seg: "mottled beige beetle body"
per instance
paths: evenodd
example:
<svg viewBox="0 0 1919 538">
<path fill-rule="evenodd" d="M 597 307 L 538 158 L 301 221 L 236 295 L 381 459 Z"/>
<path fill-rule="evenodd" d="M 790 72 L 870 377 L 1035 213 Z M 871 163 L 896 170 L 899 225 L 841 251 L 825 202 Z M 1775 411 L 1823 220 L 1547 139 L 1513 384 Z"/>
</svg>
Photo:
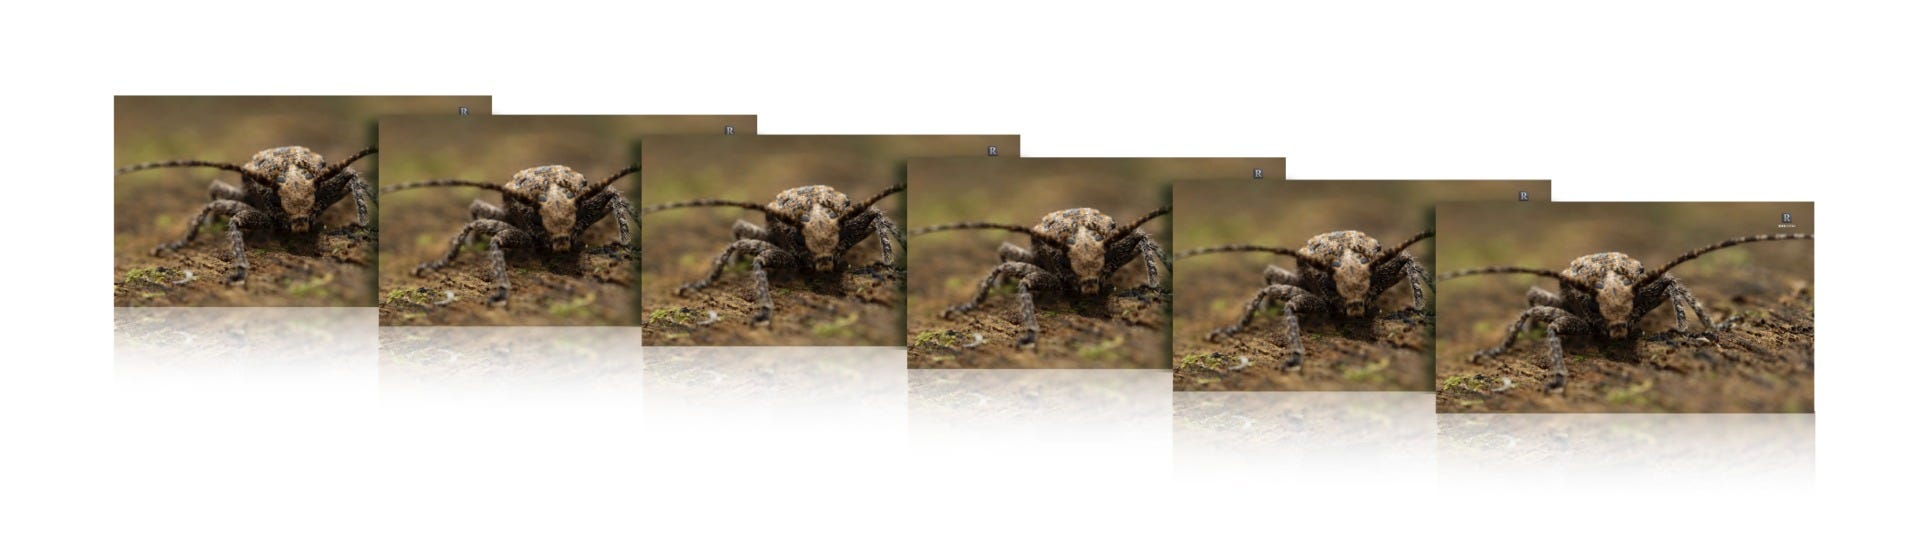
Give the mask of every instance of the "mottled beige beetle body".
<svg viewBox="0 0 1919 538">
<path fill-rule="evenodd" d="M 585 176 L 569 167 L 561 165 L 546 165 L 518 171 L 507 185 L 507 189 L 537 201 L 540 219 L 552 249 L 557 252 L 571 251 L 573 230 L 578 218 L 577 208 L 578 198 L 587 187 Z"/>
<path fill-rule="evenodd" d="M 270 179 L 279 187 L 278 196 L 281 207 L 288 217 L 289 228 L 296 233 L 307 233 L 313 224 L 312 215 L 316 201 L 316 186 L 314 182 L 318 174 L 326 167 L 322 157 L 308 148 L 299 146 L 287 146 L 268 149 L 255 153 L 249 161 L 241 166 L 249 173 Z"/>
<path fill-rule="evenodd" d="M 829 186 L 823 185 L 812 185 L 788 189 L 779 193 L 768 206 L 769 210 L 778 212 L 785 217 L 800 223 L 801 233 L 815 270 L 824 272 L 834 269 L 840 244 L 841 231 L 839 219 L 851 212 L 853 204 L 844 194 Z"/>
<path fill-rule="evenodd" d="M 1648 271 L 1640 262 L 1622 253 L 1606 252 L 1587 255 L 1574 260 L 1562 274 L 1568 278 L 1598 291 L 1596 300 L 1608 334 L 1613 338 L 1626 337 L 1634 310 L 1635 291 L 1632 286 L 1647 276 Z"/>
<path fill-rule="evenodd" d="M 1373 276 L 1368 264 L 1384 254 L 1384 249 L 1378 241 L 1362 232 L 1351 230 L 1345 230 L 1319 234 L 1309 239 L 1301 252 L 1327 266 L 1331 267 L 1336 290 L 1342 302 L 1342 308 L 1348 316 L 1357 317 L 1365 313 Z"/>
<path fill-rule="evenodd" d="M 1044 237 L 1066 246 L 1070 269 L 1077 279 L 1077 286 L 1082 294 L 1097 294 L 1101 288 L 1101 278 L 1105 268 L 1106 252 L 1103 242 L 1119 231 L 1117 221 L 1094 208 L 1075 208 L 1052 212 L 1043 217 L 1034 230 Z"/>
</svg>

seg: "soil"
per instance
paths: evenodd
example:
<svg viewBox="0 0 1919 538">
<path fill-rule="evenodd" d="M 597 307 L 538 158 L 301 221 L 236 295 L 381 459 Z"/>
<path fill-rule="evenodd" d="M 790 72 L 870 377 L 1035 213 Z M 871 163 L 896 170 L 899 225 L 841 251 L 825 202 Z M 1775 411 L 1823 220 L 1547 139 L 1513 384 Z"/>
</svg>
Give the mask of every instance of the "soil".
<svg viewBox="0 0 1919 538">
<path fill-rule="evenodd" d="M 1077 300 L 1063 292 L 1034 294 L 1040 337 L 1033 345 L 1022 348 L 1017 344 L 1024 331 L 1014 285 L 1002 285 L 974 310 L 945 319 L 940 316 L 948 307 L 968 301 L 977 290 L 977 279 L 948 281 L 937 296 L 915 299 L 909 303 L 908 367 L 913 368 L 1165 368 L 1166 347 L 1164 327 L 1170 322 L 1165 299 L 1149 294 L 1113 293 L 1103 300 L 1091 299 Z M 936 274 L 976 274 L 982 279 L 992 264 L 970 263 L 961 256 L 922 257 L 914 268 Z M 1143 269 L 1137 261 L 1117 274 L 1116 282 L 1136 286 L 1143 282 Z"/>
<path fill-rule="evenodd" d="M 1440 332 L 1437 408 L 1443 412 L 1813 412 L 1813 288 L 1809 277 L 1749 266 L 1703 271 L 1711 265 L 1698 262 L 1679 271 L 1716 322 L 1734 321 L 1712 343 L 1676 333 L 1669 304 L 1643 319 L 1630 342 L 1605 344 L 1583 334 L 1563 340 L 1569 374 L 1563 394 L 1544 391 L 1552 373 L 1542 331 L 1525 332 L 1513 348 L 1499 357 L 1470 362 L 1473 351 L 1493 346 L 1524 305 L 1524 292 L 1530 284 L 1520 278 L 1506 283 L 1494 278 L 1449 282 L 1442 286 L 1447 313 L 1476 321 Z"/>
<path fill-rule="evenodd" d="M 487 300 L 494 292 L 485 242 L 472 238 L 451 264 L 415 277 L 413 267 L 444 254 L 453 236 L 470 218 L 466 209 L 475 197 L 499 206 L 499 195 L 460 188 L 430 188 L 384 194 L 381 217 L 383 254 L 380 280 L 379 315 L 381 325 L 505 325 L 614 326 L 635 324 L 631 309 L 631 263 L 604 251 L 570 256 L 542 254 L 531 249 L 509 250 L 507 259 L 510 289 L 505 305 L 489 305 Z M 592 249 L 607 245 L 617 239 L 616 226 L 609 218 L 589 229 L 583 241 Z M 454 299 L 445 305 L 435 304 L 446 300 L 449 291 Z"/>
<path fill-rule="evenodd" d="M 1243 311 L 1244 305 L 1263 284 L 1262 264 L 1243 260 L 1235 266 L 1214 263 L 1211 267 L 1185 267 L 1177 285 L 1181 294 L 1218 298 L 1203 304 L 1184 304 L 1174 329 L 1174 390 L 1389 391 L 1423 390 L 1431 386 L 1431 349 L 1430 324 L 1411 314 L 1396 311 L 1379 313 L 1368 320 L 1349 321 L 1322 313 L 1299 316 L 1305 359 L 1302 368 L 1284 371 L 1280 365 L 1291 354 L 1284 342 L 1279 308 L 1269 308 L 1257 315 L 1245 330 L 1215 342 L 1206 341 L 1211 331 L 1233 324 Z M 1403 283 L 1382 296 L 1376 305 L 1411 305 L 1410 294 Z M 1179 262 L 1201 262 L 1204 257 Z"/>
<path fill-rule="evenodd" d="M 645 249 L 664 254 L 648 257 L 643 263 L 643 337 L 648 345 L 698 346 L 711 345 L 757 346 L 784 345 L 832 346 L 895 345 L 901 340 L 901 301 L 904 276 L 884 269 L 868 269 L 880 260 L 876 240 L 870 238 L 848 253 L 844 260 L 851 269 L 825 274 L 806 271 L 768 271 L 774 306 L 771 319 L 756 327 L 751 321 L 757 310 L 756 294 L 749 261 L 735 260 L 711 286 L 682 295 L 676 293 L 682 285 L 700 280 L 711 268 L 712 259 L 726 247 L 728 239 L 692 234 L 654 234 L 647 237 Z M 667 213 L 647 217 L 649 224 L 699 212 L 695 210 L 678 215 Z M 693 215 L 691 219 L 731 222 L 731 218 L 715 220 L 711 215 Z M 730 227 L 720 226 L 721 235 L 730 238 Z"/>
<path fill-rule="evenodd" d="M 142 178 L 122 177 L 116 182 L 114 306 L 368 306 L 372 304 L 373 247 L 368 234 L 322 233 L 307 237 L 282 237 L 267 233 L 250 233 L 245 239 L 250 268 L 244 285 L 227 285 L 226 276 L 233 267 L 225 219 L 210 219 L 193 241 L 178 250 L 153 254 L 154 247 L 181 238 L 193 217 L 209 200 L 207 189 L 212 174 L 154 171 Z M 353 202 L 346 198 L 331 208 L 322 217 L 323 231 L 342 230 L 354 221 Z"/>
</svg>

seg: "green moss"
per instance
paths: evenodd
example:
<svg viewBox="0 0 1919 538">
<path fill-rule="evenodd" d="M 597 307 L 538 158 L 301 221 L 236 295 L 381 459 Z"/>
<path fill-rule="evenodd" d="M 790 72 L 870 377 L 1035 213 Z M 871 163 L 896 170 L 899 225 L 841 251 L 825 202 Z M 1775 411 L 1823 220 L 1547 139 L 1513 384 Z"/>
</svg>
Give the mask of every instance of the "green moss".
<svg viewBox="0 0 1919 538">
<path fill-rule="evenodd" d="M 392 290 L 387 294 L 386 302 L 390 303 L 395 301 L 423 305 L 433 302 L 432 293 L 422 286 L 415 288 L 405 288 Z"/>
<path fill-rule="evenodd" d="M 1178 370 L 1195 366 L 1213 370 L 1220 370 L 1224 369 L 1226 357 L 1223 354 L 1216 353 L 1194 354 L 1190 354 L 1182 357 L 1175 363 Z"/>
<path fill-rule="evenodd" d="M 290 284 L 287 289 L 291 295 L 303 297 L 315 297 L 324 296 L 331 292 L 328 285 L 333 281 L 332 273 L 328 273 L 302 281 Z"/>
<path fill-rule="evenodd" d="M 168 283 L 168 274 L 169 270 L 158 267 L 145 267 L 131 270 L 126 273 L 123 282 L 127 284 L 148 283 L 164 285 Z"/>
<path fill-rule="evenodd" d="M 1118 348 L 1125 343 L 1125 339 L 1122 335 L 1090 345 L 1080 346 L 1076 352 L 1079 357 L 1085 359 L 1108 360 L 1116 358 Z"/>
<path fill-rule="evenodd" d="M 1443 381 L 1440 388 L 1441 391 L 1445 391 L 1462 388 L 1475 392 L 1479 392 L 1483 390 L 1484 386 L 1483 382 L 1475 376 L 1452 376 Z"/>
<path fill-rule="evenodd" d="M 550 314 L 560 317 L 583 317 L 592 314 L 590 307 L 596 300 L 596 294 L 588 293 L 570 300 L 551 303 L 548 308 Z"/>
<path fill-rule="evenodd" d="M 694 310 L 684 307 L 677 308 L 663 308 L 654 310 L 648 314 L 647 325 L 657 325 L 662 323 L 687 327 L 692 327 L 698 325 L 697 321 L 703 319 Z M 717 314 L 713 314 L 713 321 L 718 321 Z"/>
<path fill-rule="evenodd" d="M 949 330 L 930 330 L 921 332 L 915 336 L 912 347 L 923 347 L 929 345 L 946 348 L 952 348 L 956 347 L 959 336 L 957 332 Z"/>
<path fill-rule="evenodd" d="M 1649 400 L 1646 395 L 1651 389 L 1653 385 L 1652 381 L 1648 380 L 1624 388 L 1610 390 L 1605 397 L 1608 402 L 1617 405 L 1638 405 L 1642 406 L 1648 404 Z"/>
<path fill-rule="evenodd" d="M 692 317 L 690 312 L 685 309 L 667 308 L 661 308 L 653 311 L 649 314 L 648 319 L 649 324 L 663 322 L 684 325 L 690 325 Z"/>
<path fill-rule="evenodd" d="M 1376 362 L 1363 365 L 1359 367 L 1346 369 L 1342 373 L 1342 377 L 1348 381 L 1375 383 L 1384 380 L 1384 371 L 1390 364 L 1389 359 L 1383 358 Z"/>
<path fill-rule="evenodd" d="M 858 314 L 849 314 L 849 315 L 827 322 L 815 324 L 811 329 L 813 335 L 824 337 L 842 337 L 851 333 L 850 329 L 859 319 Z"/>
</svg>

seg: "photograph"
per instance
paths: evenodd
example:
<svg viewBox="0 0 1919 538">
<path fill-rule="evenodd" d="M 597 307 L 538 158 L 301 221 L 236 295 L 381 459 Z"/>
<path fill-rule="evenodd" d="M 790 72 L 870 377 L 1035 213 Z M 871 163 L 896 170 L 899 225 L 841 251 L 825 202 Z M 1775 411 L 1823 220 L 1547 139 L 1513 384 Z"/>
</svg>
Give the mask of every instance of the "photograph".
<svg viewBox="0 0 1919 538">
<path fill-rule="evenodd" d="M 483 117 L 491 112 L 490 96 L 124 96 L 114 97 L 114 306 L 375 306 L 376 236 L 374 224 L 379 153 L 376 128 L 379 117 L 397 114 Z"/>
<path fill-rule="evenodd" d="M 1438 206 L 1437 325 L 1437 407 L 1440 412 L 1807 413 L 1814 412 L 1814 283 L 1813 202 L 1672 203 L 1650 202 L 1540 204 L 1446 203 Z"/>
<path fill-rule="evenodd" d="M 1432 385 L 1431 276 L 1434 243 L 1432 213 L 1435 202 L 1457 200 L 1508 200 L 1512 203 L 1543 203 L 1551 198 L 1549 180 L 1299 180 L 1251 184 L 1217 180 L 1175 182 L 1173 323 L 1176 390 L 1254 391 L 1429 391 Z"/>
<path fill-rule="evenodd" d="M 971 156 L 992 160 L 1019 160 L 1018 135 L 782 135 L 726 138 L 661 136 L 645 138 L 640 187 L 642 227 L 640 267 L 643 339 L 647 346 L 902 346 L 906 240 L 903 233 L 907 160 L 916 157 Z"/>
<path fill-rule="evenodd" d="M 644 135 L 693 134 L 715 138 L 746 138 L 757 129 L 755 116 L 608 116 L 387 117 L 380 125 L 385 183 L 380 189 L 379 321 L 384 325 L 630 326 L 638 324 L 631 287 L 638 213 L 630 194 L 638 181 L 639 141 Z"/>
<path fill-rule="evenodd" d="M 975 159 L 916 159 L 909 165 L 908 234 L 916 247 L 908 253 L 908 365 L 912 368 L 1074 368 L 1165 369 L 1170 367 L 1168 300 L 1171 285 L 1166 253 L 1172 224 L 1171 185 L 1182 179 L 1220 179 L 1252 184 L 1279 183 L 1285 172 L 1283 158 L 1028 158 L 1010 161 Z"/>
</svg>

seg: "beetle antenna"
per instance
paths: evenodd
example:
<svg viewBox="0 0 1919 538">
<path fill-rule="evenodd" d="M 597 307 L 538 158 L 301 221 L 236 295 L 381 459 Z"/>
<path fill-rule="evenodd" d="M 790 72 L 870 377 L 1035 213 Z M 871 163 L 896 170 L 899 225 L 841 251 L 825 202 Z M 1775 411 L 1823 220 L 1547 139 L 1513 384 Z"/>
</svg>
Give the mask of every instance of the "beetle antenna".
<svg viewBox="0 0 1919 538">
<path fill-rule="evenodd" d="M 1634 285 L 1635 290 L 1656 281 L 1666 273 L 1680 265 L 1713 251 L 1741 244 L 1764 241 L 1813 239 L 1813 234 L 1764 234 L 1733 238 L 1687 252 L 1648 274 Z"/>
</svg>

